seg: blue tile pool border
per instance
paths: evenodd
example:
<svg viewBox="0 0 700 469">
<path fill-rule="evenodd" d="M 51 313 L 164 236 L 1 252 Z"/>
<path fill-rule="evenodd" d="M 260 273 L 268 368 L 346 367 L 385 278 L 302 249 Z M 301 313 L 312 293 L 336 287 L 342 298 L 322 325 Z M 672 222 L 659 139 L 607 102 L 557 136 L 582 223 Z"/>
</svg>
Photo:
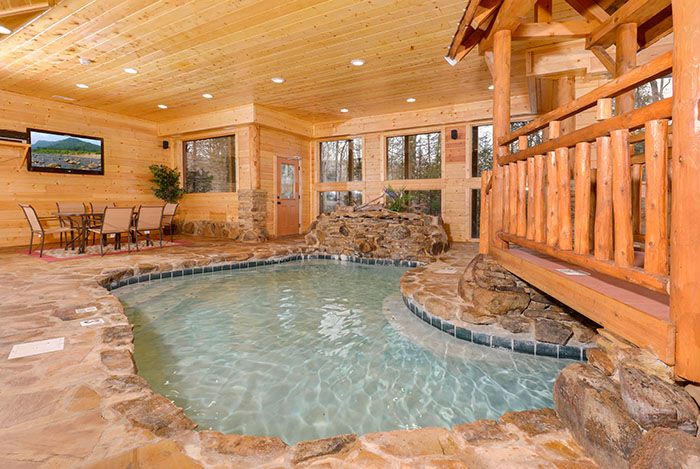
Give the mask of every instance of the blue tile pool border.
<svg viewBox="0 0 700 469">
<path fill-rule="evenodd" d="M 355 256 L 315 253 L 298 253 L 264 259 L 251 259 L 242 261 L 219 263 L 195 267 L 186 267 L 169 271 L 138 274 L 127 276 L 103 285 L 109 292 L 125 286 L 157 280 L 217 272 L 244 269 L 270 265 L 275 265 L 302 260 L 331 260 L 351 262 L 366 265 L 380 265 L 410 268 L 425 266 L 424 262 L 413 260 L 389 259 L 378 259 Z M 420 319 L 439 330 L 460 340 L 488 347 L 504 349 L 523 354 L 586 361 L 586 347 L 556 345 L 541 342 L 531 341 L 493 335 L 458 326 L 426 311 L 424 307 L 402 293 L 403 300 L 410 311 Z"/>
<path fill-rule="evenodd" d="M 160 272 L 155 272 L 125 276 L 120 279 L 101 285 L 109 291 L 112 291 L 125 286 L 169 278 L 181 277 L 199 274 L 251 268 L 262 266 L 273 265 L 302 260 L 331 260 L 351 262 L 366 265 L 379 265 L 412 268 L 424 266 L 424 262 L 412 260 L 388 259 L 377 259 L 354 256 L 312 253 L 305 254 L 297 253 L 265 259 L 251 259 L 242 261 L 219 263 L 195 267 L 188 267 Z"/>
<path fill-rule="evenodd" d="M 408 296 L 402 294 L 404 303 L 413 314 L 426 323 L 447 334 L 461 340 L 483 346 L 508 350 L 513 352 L 536 356 L 541 356 L 582 361 L 586 361 L 586 347 L 560 345 L 489 334 L 459 326 L 430 313 L 421 305 Z"/>
</svg>

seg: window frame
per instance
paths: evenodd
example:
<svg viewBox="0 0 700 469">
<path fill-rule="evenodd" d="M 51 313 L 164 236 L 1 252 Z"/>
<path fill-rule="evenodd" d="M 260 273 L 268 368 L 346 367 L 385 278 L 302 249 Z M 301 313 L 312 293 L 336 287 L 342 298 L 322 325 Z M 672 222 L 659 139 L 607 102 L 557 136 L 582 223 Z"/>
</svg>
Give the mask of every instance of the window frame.
<svg viewBox="0 0 700 469">
<path fill-rule="evenodd" d="M 382 181 L 388 184 L 392 182 L 423 181 L 444 181 L 445 163 L 445 127 L 428 127 L 430 128 L 411 129 L 408 133 L 404 132 L 391 132 L 382 134 L 383 143 L 382 148 L 383 167 Z M 423 135 L 428 135 L 431 134 L 439 134 L 440 166 L 440 175 L 436 178 L 415 178 L 391 179 L 389 176 L 389 151 L 388 147 L 390 138 L 404 137 L 404 149 L 408 148 L 407 144 L 407 138 L 412 136 Z M 408 165 L 404 167 L 404 175 L 408 166 Z M 442 190 L 442 188 L 436 188 L 433 190 Z"/>
<path fill-rule="evenodd" d="M 225 132 L 227 133 L 209 135 L 209 134 L 200 135 L 196 134 L 189 136 L 185 135 L 179 140 L 180 146 L 182 166 L 182 184 L 185 189 L 187 188 L 187 174 L 188 170 L 187 153 L 186 147 L 187 143 L 220 138 L 233 138 L 233 150 L 232 154 L 233 160 L 231 167 L 233 172 L 233 181 L 234 191 L 188 192 L 186 194 L 232 194 L 238 192 L 240 170 L 239 172 L 238 143 L 238 132 Z"/>
</svg>

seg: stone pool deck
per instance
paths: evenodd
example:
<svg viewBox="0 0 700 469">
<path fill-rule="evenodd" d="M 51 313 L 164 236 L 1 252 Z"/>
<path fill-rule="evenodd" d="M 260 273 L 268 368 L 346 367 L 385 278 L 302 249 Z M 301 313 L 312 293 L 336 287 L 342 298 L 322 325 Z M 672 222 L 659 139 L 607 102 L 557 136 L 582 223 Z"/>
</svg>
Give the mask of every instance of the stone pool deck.
<svg viewBox="0 0 700 469">
<path fill-rule="evenodd" d="M 182 411 L 164 397 L 154 393 L 136 371 L 133 361 L 132 332 L 119 301 L 102 286 L 129 277 L 236 262 L 277 258 L 310 251 L 301 239 L 252 244 L 191 238 L 182 245 L 129 254 L 48 262 L 19 253 L 19 249 L 0 250 L 0 439 L 0 468 L 50 467 L 272 467 L 559 467 L 594 467 L 551 409 L 508 413 L 496 421 L 485 420 L 444 429 L 432 428 L 375 433 L 361 436 L 347 435 L 289 445 L 275 437 L 239 436 L 198 430 Z M 475 246 L 459 244 L 438 259 L 450 273 L 432 290 L 437 298 L 454 298 L 458 277 L 475 252 Z M 62 351 L 9 360 L 8 356 L 14 344 L 64 337 L 66 343 Z M 101 318 L 105 323 L 81 327 L 81 320 Z M 80 313 L 76 309 L 95 307 L 93 311 Z M 449 286 L 454 279 L 455 291 Z"/>
</svg>

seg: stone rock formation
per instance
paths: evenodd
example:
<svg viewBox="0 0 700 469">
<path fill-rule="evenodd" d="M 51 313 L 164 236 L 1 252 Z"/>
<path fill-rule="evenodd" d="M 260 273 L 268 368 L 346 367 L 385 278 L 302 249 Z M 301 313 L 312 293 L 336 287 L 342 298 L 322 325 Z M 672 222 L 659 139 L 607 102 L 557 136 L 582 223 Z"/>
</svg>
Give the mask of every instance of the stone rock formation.
<svg viewBox="0 0 700 469">
<path fill-rule="evenodd" d="M 512 274 L 491 258 L 479 254 L 468 265 L 459 283 L 458 291 L 460 296 L 469 306 L 462 313 L 460 319 L 475 324 L 490 324 L 497 323 L 505 329 L 513 333 L 533 332 L 537 341 L 562 345 L 567 344 L 572 338 L 580 343 L 590 343 L 595 336 L 595 324 L 562 304 L 531 286 Z"/>
<path fill-rule="evenodd" d="M 628 414 L 619 391 L 613 381 L 597 369 L 589 365 L 577 363 L 566 367 L 559 375 L 554 386 L 554 400 L 556 413 L 569 429 L 579 444 L 603 467 L 626 467 L 629 459 L 642 436 L 642 429 Z"/>
<path fill-rule="evenodd" d="M 306 239 L 308 245 L 321 252 L 371 258 L 422 260 L 428 260 L 448 250 L 448 239 L 440 218 L 424 214 L 395 212 L 380 208 L 358 211 L 351 207 L 340 207 L 330 214 L 321 214 L 311 227 Z"/>
<path fill-rule="evenodd" d="M 629 465 L 630 469 L 680 469 L 700 467 L 700 438 L 693 437 L 682 431 L 663 428 L 655 428 L 645 434 L 637 448 L 632 455 Z"/>
</svg>

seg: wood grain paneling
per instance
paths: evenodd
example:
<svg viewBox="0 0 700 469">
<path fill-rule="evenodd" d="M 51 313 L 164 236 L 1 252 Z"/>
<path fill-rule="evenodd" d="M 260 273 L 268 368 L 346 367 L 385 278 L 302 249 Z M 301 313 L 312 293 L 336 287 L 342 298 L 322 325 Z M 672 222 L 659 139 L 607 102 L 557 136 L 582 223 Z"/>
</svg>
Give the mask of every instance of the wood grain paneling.
<svg viewBox="0 0 700 469">
<path fill-rule="evenodd" d="M 21 131 L 25 131 L 28 127 L 102 137 L 105 145 L 105 176 L 28 172 L 22 161 L 21 151 L 10 147 L 0 146 L 0 246 L 22 245 L 27 242 L 29 235 L 27 223 L 18 207 L 18 203 L 29 203 L 35 206 L 41 216 L 48 216 L 54 211 L 56 200 L 85 202 L 98 201 L 113 201 L 120 205 L 132 206 L 156 201 L 150 189 L 148 165 L 155 163 L 170 164 L 170 154 L 161 148 L 154 123 L 119 115 L 0 91 L 0 128 Z"/>
</svg>

